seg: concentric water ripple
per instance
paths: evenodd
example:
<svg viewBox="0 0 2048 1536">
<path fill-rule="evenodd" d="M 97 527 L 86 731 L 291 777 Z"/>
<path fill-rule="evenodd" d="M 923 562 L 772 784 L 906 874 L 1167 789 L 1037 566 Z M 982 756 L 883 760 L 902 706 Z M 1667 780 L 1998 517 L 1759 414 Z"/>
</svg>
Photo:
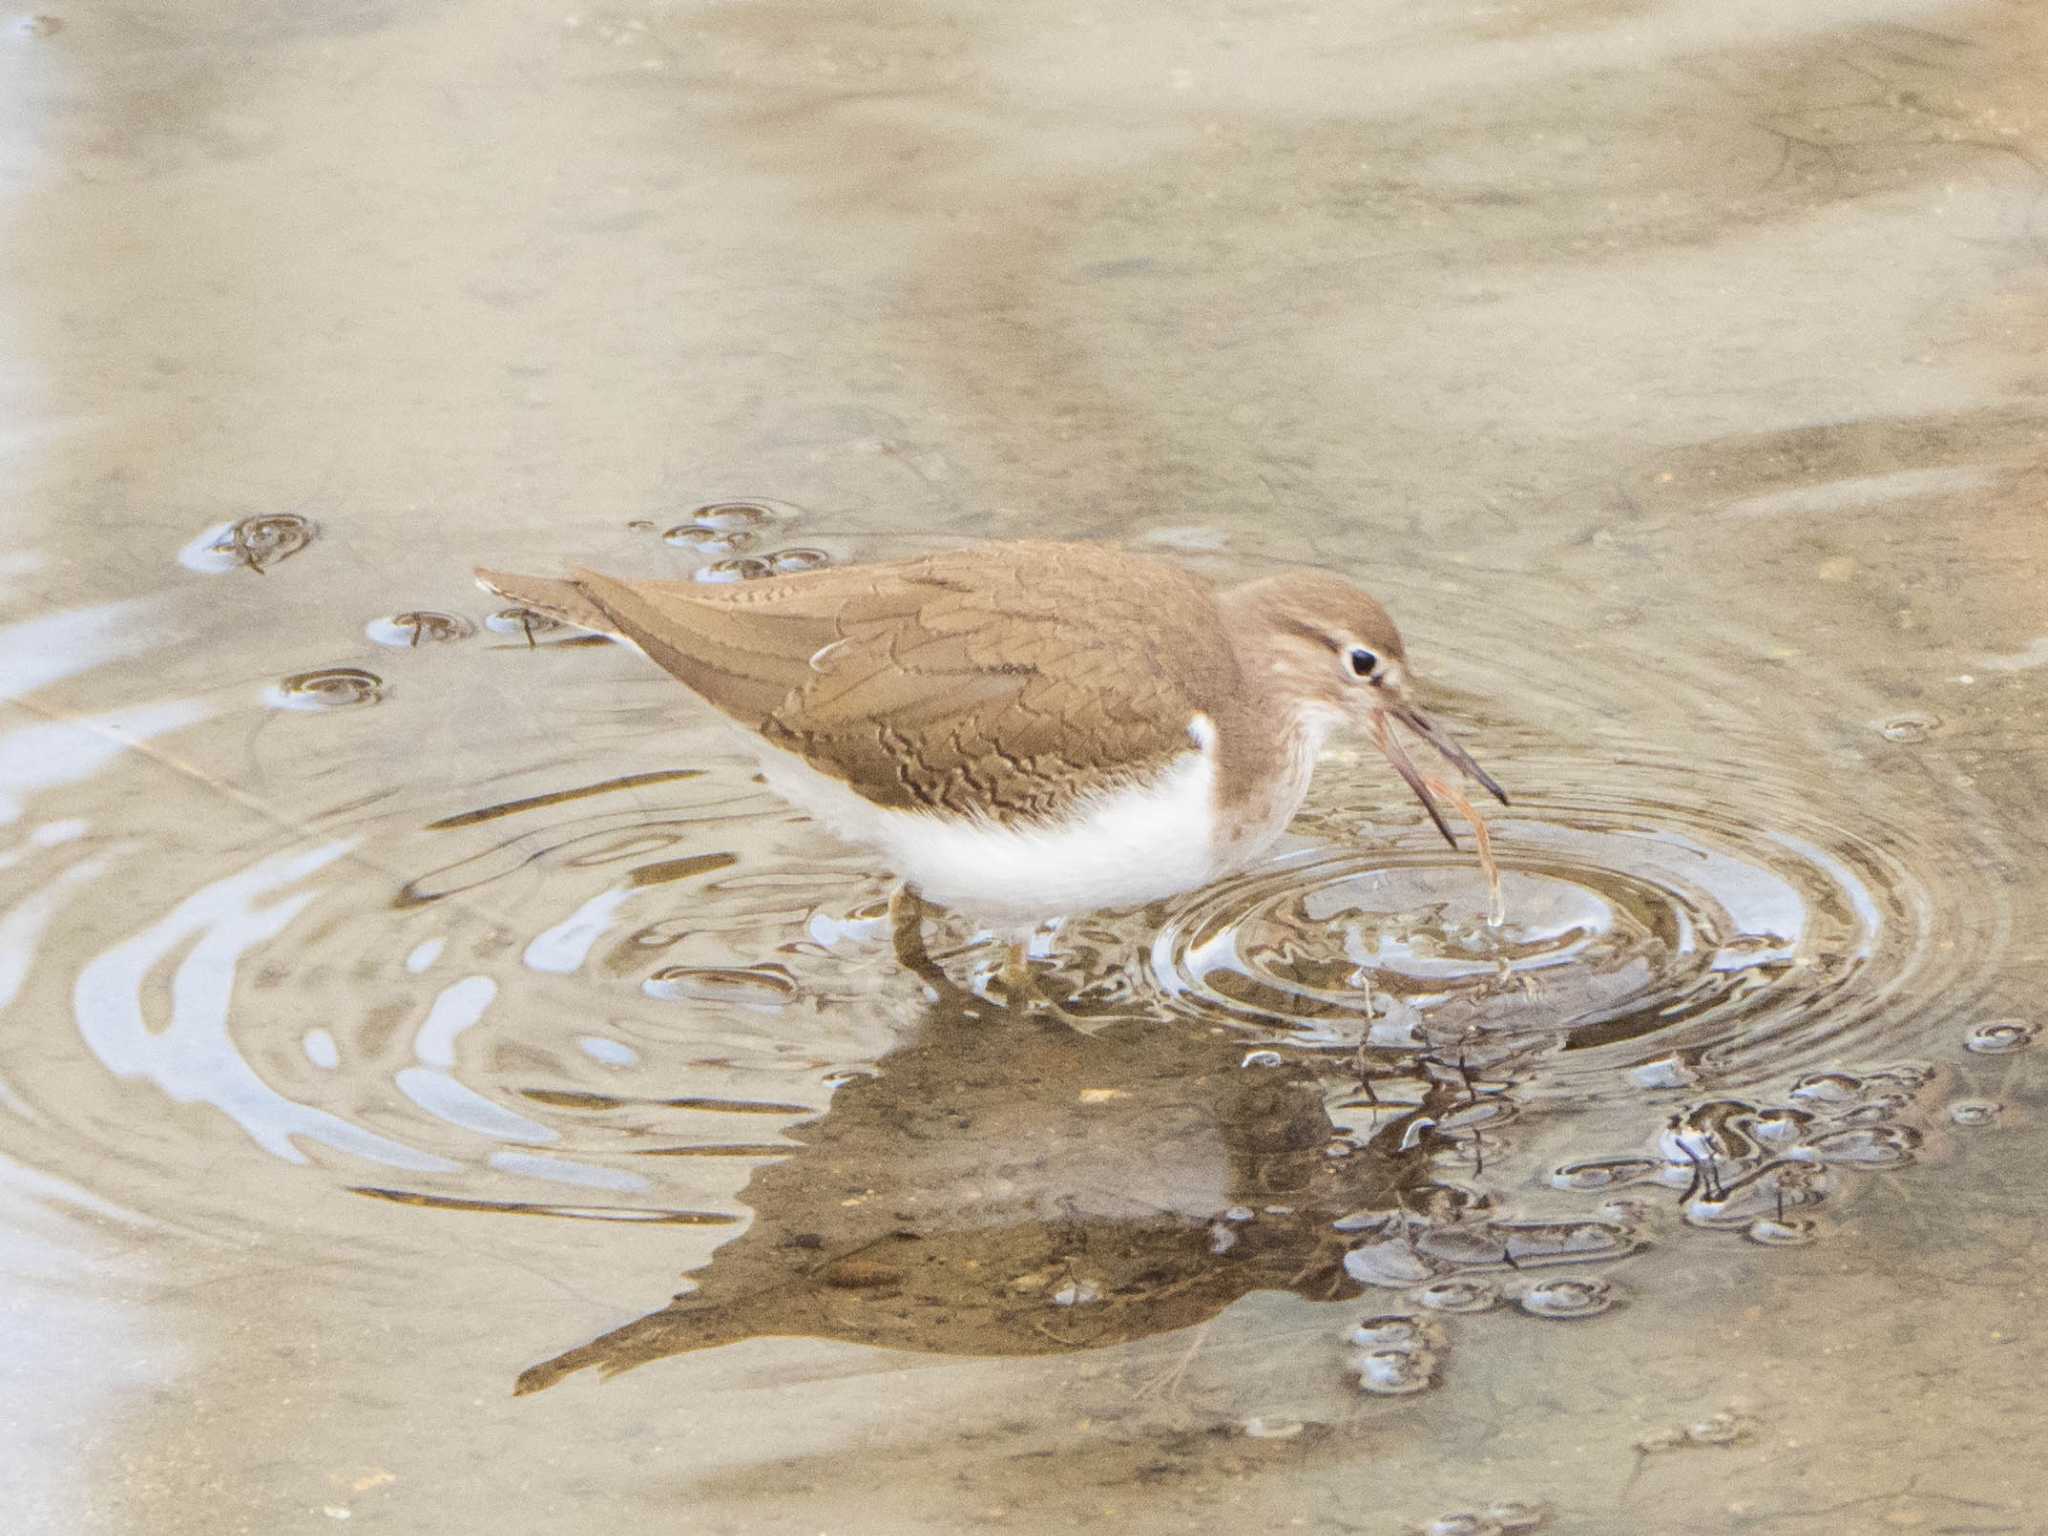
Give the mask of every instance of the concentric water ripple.
<svg viewBox="0 0 2048 1536">
<path fill-rule="evenodd" d="M 1707 1064 L 1722 1071 L 1770 1071 L 1846 1047 L 1849 1038 L 1918 1021 L 1885 1018 L 1884 1003 L 1905 985 L 1956 982 L 1970 963 L 1965 945 L 1934 945 L 1935 898 L 1899 854 L 1838 828 L 1747 827 L 1734 818 L 1666 804 L 1570 805 L 1542 799 L 1494 822 L 1508 919 L 1498 929 L 1487 924 L 1485 884 L 1473 861 L 1413 834 L 1352 853 L 1304 852 L 1203 893 L 1176 909 L 1149 946 L 1149 978 L 1176 1009 L 1312 1047 L 1523 1044 L 1540 1035 L 1564 1052 L 1544 1086 L 1581 1095 L 1600 1086 L 1640 1086 L 1665 1058 L 1673 1087 Z M 1987 899 L 1956 928 L 1987 943 L 1996 938 L 1997 905 Z"/>
</svg>

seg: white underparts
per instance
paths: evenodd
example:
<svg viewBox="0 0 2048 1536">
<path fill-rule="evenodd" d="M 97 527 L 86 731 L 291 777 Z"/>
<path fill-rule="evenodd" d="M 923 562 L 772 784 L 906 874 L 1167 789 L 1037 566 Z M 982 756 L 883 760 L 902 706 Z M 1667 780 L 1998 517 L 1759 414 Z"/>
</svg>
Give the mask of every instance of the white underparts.
<svg viewBox="0 0 2048 1536">
<path fill-rule="evenodd" d="M 1216 857 L 1214 731 L 1203 716 L 1190 724 L 1190 738 L 1209 737 L 1199 748 L 1180 755 L 1156 778 L 1092 797 L 1056 823 L 1008 825 L 985 819 L 881 808 L 793 755 L 769 746 L 762 751 L 763 776 L 775 791 L 846 840 L 878 850 L 894 870 L 934 902 L 992 921 L 1030 924 L 1071 912 L 1135 906 L 1202 885 L 1227 866 Z"/>
</svg>

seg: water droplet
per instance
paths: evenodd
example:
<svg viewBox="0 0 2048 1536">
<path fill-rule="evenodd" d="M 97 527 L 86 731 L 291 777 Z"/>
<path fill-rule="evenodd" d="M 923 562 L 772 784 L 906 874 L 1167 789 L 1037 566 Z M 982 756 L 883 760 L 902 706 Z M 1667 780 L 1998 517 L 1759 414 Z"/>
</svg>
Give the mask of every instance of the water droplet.
<svg viewBox="0 0 2048 1536">
<path fill-rule="evenodd" d="M 778 575 L 791 575 L 824 568 L 832 563 L 831 557 L 824 551 L 806 547 L 792 547 L 773 552 L 766 557 L 774 573 Z"/>
<path fill-rule="evenodd" d="M 564 627 L 562 621 L 533 609 L 521 606 L 514 606 L 499 610 L 487 616 L 484 622 L 486 628 L 494 633 L 511 636 L 523 636 L 529 639 Z"/>
<path fill-rule="evenodd" d="M 742 555 L 710 562 L 693 573 L 693 579 L 708 584 L 727 584 L 764 578 L 774 573 L 771 563 L 762 556 Z"/>
<path fill-rule="evenodd" d="M 800 989 L 790 971 L 779 965 L 765 964 L 751 967 L 671 967 L 656 971 L 643 984 L 643 991 L 651 997 L 667 1001 L 688 1000 L 730 1003 L 756 1007 L 781 1007 L 797 998 Z"/>
<path fill-rule="evenodd" d="M 1407 1395 L 1425 1390 L 1434 1384 L 1435 1356 L 1428 1350 L 1383 1350 L 1360 1353 L 1354 1357 L 1353 1364 L 1359 1374 L 1359 1384 L 1362 1390 L 1381 1395 Z"/>
<path fill-rule="evenodd" d="M 437 611 L 417 610 L 401 612 L 372 621 L 364 627 L 367 638 L 383 647 L 399 649 L 463 640 L 474 634 L 474 626 L 466 618 Z"/>
<path fill-rule="evenodd" d="M 2034 1043 L 2036 1030 L 2034 1026 L 2018 1018 L 2005 1018 L 1977 1024 L 1965 1035 L 1964 1048 L 1976 1054 L 2006 1054 L 2026 1049 Z"/>
<path fill-rule="evenodd" d="M 694 508 L 687 516 L 691 523 L 726 531 L 757 528 L 774 520 L 776 513 L 770 503 L 746 500 L 732 500 L 708 503 Z"/>
<path fill-rule="evenodd" d="M 1938 716 L 1922 712 L 1907 712 L 1889 718 L 1878 723 L 1877 729 L 1886 739 L 1894 742 L 1910 744 L 1925 741 L 1942 723 Z"/>
<path fill-rule="evenodd" d="M 1862 1095 L 1864 1088 L 1862 1080 L 1850 1074 L 1829 1072 L 1812 1074 L 1797 1080 L 1790 1090 L 1789 1096 L 1800 1101 L 1823 1104 L 1844 1104 L 1856 1102 Z"/>
<path fill-rule="evenodd" d="M 1051 1299 L 1054 1306 L 1071 1307 L 1095 1304 L 1101 1300 L 1102 1292 L 1099 1283 L 1091 1280 L 1076 1279 L 1066 1282 L 1053 1293 Z"/>
<path fill-rule="evenodd" d="M 1696 1446 L 1719 1447 L 1738 1444 L 1754 1436 L 1756 1427 L 1753 1421 L 1741 1415 L 1723 1411 L 1685 1427 L 1684 1436 L 1686 1443 Z"/>
<path fill-rule="evenodd" d="M 1811 1218 L 1790 1218 L 1764 1217 L 1751 1222 L 1744 1230 L 1744 1235 L 1749 1241 L 1768 1246 L 1802 1246 L 1810 1243 L 1818 1236 L 1818 1223 Z"/>
<path fill-rule="evenodd" d="M 376 703 L 382 696 L 382 680 L 374 674 L 358 668 L 338 667 L 310 671 L 285 677 L 266 691 L 266 700 L 272 707 L 304 711 L 332 710 Z"/>
<path fill-rule="evenodd" d="M 1985 1100 L 1958 1100 L 1948 1106 L 1948 1119 L 1958 1127 L 1975 1128 L 1986 1127 L 1997 1123 L 2002 1113 L 2003 1106 L 1998 1102 Z"/>
<path fill-rule="evenodd" d="M 737 527 L 720 528 L 706 523 L 689 523 L 670 528 L 662 536 L 664 542 L 672 546 L 685 548 L 706 556 L 723 557 L 741 554 L 751 549 L 758 540 L 758 535 L 749 529 Z"/>
<path fill-rule="evenodd" d="M 1516 1299 L 1524 1311 L 1536 1316 L 1555 1319 L 1583 1318 L 1605 1312 L 1615 1305 L 1618 1298 L 1610 1281 L 1596 1277 L 1561 1277 L 1533 1282 Z"/>
<path fill-rule="evenodd" d="M 179 562 L 187 568 L 210 575 L 245 567 L 259 574 L 303 550 L 317 536 L 317 526 L 310 520 L 293 513 L 260 514 L 207 530 L 180 552 Z"/>
<path fill-rule="evenodd" d="M 1500 1295 L 1498 1287 L 1490 1281 L 1478 1278 L 1453 1276 L 1428 1283 L 1411 1291 L 1410 1298 L 1418 1305 L 1434 1311 L 1450 1313 L 1474 1313 L 1489 1310 L 1497 1304 Z"/>
<path fill-rule="evenodd" d="M 1347 1336 L 1350 1343 L 1363 1349 L 1378 1351 L 1392 1351 L 1441 1348 L 1447 1339 L 1443 1326 L 1433 1320 L 1406 1314 L 1384 1314 L 1366 1318 L 1353 1328 Z"/>
</svg>

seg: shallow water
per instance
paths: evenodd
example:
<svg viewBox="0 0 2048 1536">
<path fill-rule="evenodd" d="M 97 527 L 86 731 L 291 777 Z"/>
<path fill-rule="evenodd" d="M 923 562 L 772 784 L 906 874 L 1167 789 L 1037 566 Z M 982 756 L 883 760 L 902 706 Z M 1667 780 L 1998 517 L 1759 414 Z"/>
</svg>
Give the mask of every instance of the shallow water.
<svg viewBox="0 0 2048 1536">
<path fill-rule="evenodd" d="M 2011 5 L 1139 7 L 252 5 L 219 2 L 17 16 L 1 29 L 7 431 L 0 544 L 0 1265 L 13 1329 L 0 1373 L 0 1476 L 27 1531 L 550 1528 L 864 1533 L 1084 1527 L 1638 1532 L 2048 1531 L 2039 1418 L 2043 1009 L 2048 698 L 2040 18 Z M 1401 621 L 1436 706 L 1516 796 L 1494 823 L 1508 921 L 1362 742 L 1331 751 L 1289 843 L 1256 871 L 1156 909 L 1069 921 L 1037 964 L 1066 1021 L 1001 1005 L 993 943 L 942 917 L 929 936 L 950 983 L 936 999 L 893 958 L 883 872 L 779 805 L 731 739 L 655 668 L 484 599 L 470 566 L 714 575 L 1046 533 L 1130 539 L 1220 578 L 1310 560 L 1355 574 Z"/>
</svg>

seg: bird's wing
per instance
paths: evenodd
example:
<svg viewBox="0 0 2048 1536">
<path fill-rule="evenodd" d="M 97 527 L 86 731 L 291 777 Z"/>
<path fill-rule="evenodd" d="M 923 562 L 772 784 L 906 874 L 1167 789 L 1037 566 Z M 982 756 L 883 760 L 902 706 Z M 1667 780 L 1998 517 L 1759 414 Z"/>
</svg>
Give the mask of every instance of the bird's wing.
<svg viewBox="0 0 2048 1536">
<path fill-rule="evenodd" d="M 493 590 L 576 623 L 627 638 L 716 707 L 882 807 L 982 812 L 1004 821 L 1053 820 L 1081 797 L 1154 776 L 1192 746 L 1189 724 L 1210 690 L 1234 688 L 1236 666 L 1207 588 L 1176 566 L 1101 548 L 1049 544 L 951 552 L 917 560 L 831 569 L 720 587 L 691 582 L 624 582 L 585 571 L 564 582 L 479 573 Z"/>
</svg>

